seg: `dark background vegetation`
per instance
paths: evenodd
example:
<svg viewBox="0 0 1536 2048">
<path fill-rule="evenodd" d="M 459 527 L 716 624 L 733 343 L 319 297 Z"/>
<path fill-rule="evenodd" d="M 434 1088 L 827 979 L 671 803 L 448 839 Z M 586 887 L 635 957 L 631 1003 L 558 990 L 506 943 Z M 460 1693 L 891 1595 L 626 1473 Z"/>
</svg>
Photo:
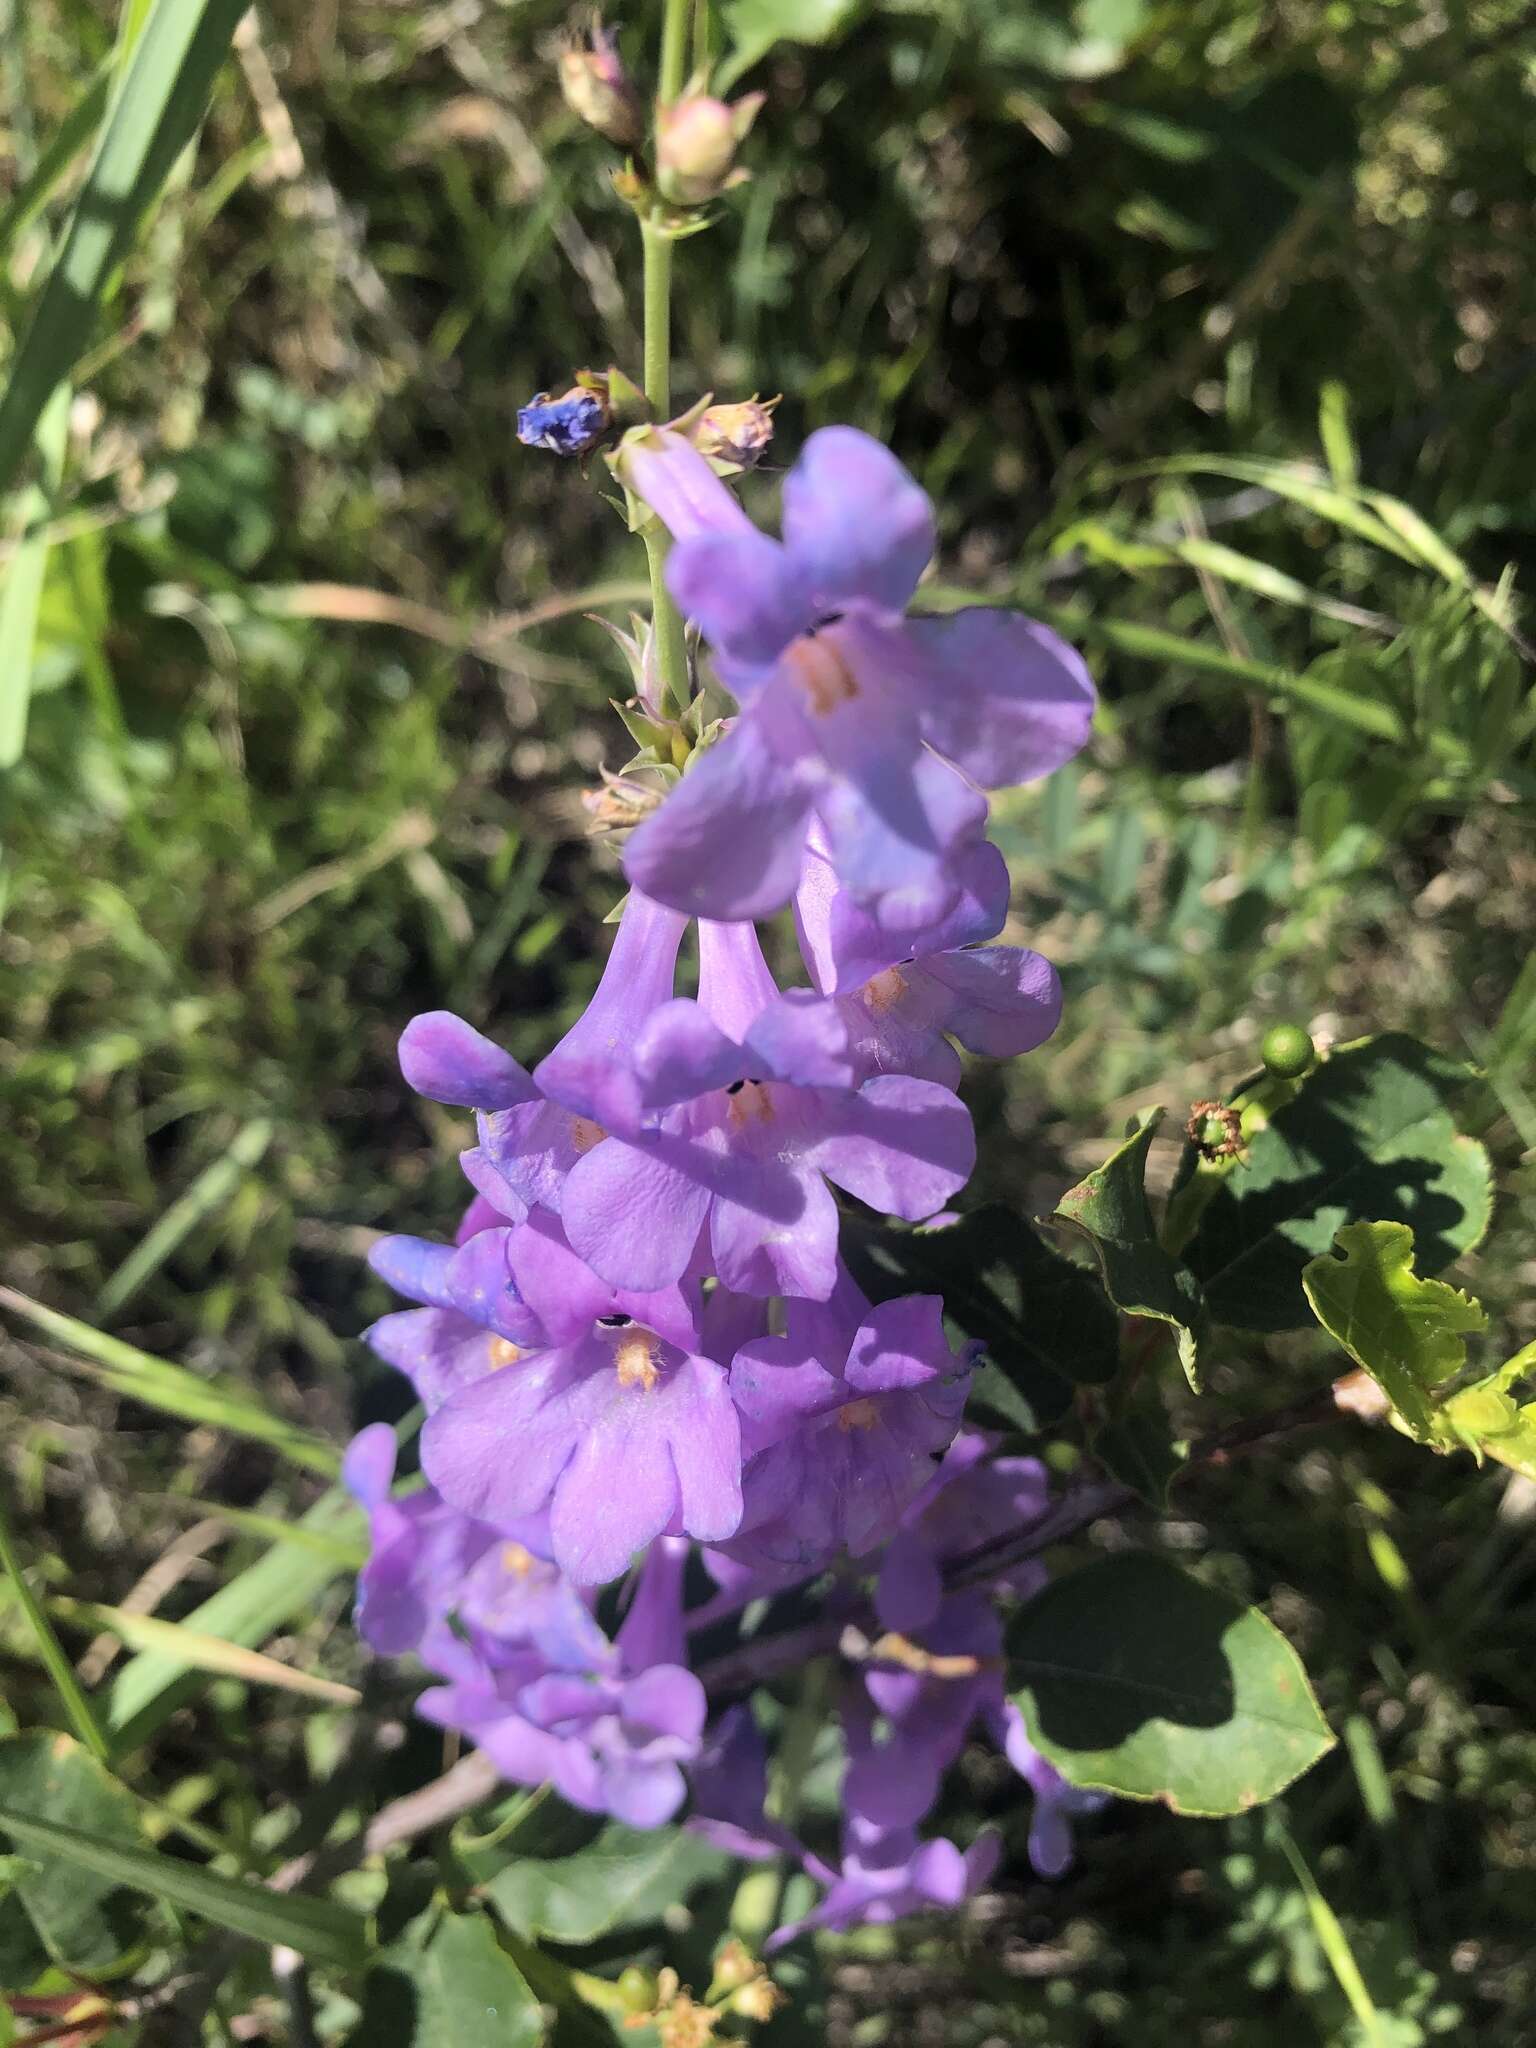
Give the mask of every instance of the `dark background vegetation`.
<svg viewBox="0 0 1536 2048">
<path fill-rule="evenodd" d="M 1469 1278 L 1515 1345 L 1532 1337 L 1532 989 L 1516 990 L 1536 925 L 1530 689 L 1504 573 L 1526 582 L 1536 535 L 1535 14 L 1511 1 L 906 0 L 859 10 L 842 40 L 767 60 L 749 183 L 678 256 L 678 393 L 782 393 L 776 460 L 829 419 L 888 437 L 942 508 L 940 583 L 1008 594 L 1042 609 L 1090 653 L 1106 702 L 1084 762 L 999 806 L 1018 927 L 1062 966 L 1070 1000 L 1057 1039 L 1011 1074 L 975 1073 L 988 1191 L 1038 1210 L 1105 1151 L 1131 1109 L 1220 1094 L 1280 1018 L 1336 1041 L 1387 1026 L 1491 1063 L 1506 1191 Z M 75 415 L 68 536 L 52 552 L 27 756 L 6 790 L 6 911 L 0 938 L 0 1274 L 12 1285 L 171 1358 L 240 1377 L 334 1438 L 402 1401 L 352 1336 L 386 1301 L 358 1263 L 368 1228 L 445 1229 L 459 1199 L 459 1120 L 407 1096 L 391 1048 L 415 1009 L 450 1005 L 534 1058 L 583 1002 L 618 886 L 612 852 L 585 842 L 579 793 L 622 754 L 606 701 L 628 683 L 590 613 L 641 598 L 643 562 L 589 479 L 515 443 L 516 406 L 582 364 L 639 366 L 634 229 L 605 184 L 612 153 L 577 127 L 552 86 L 553 4 L 279 4 L 229 65 L 202 139 L 132 259 Z M 1380 2041 L 1536 2042 L 1536 1596 L 1530 1483 L 1364 1431 L 1332 1431 L 1188 1486 L 1164 1540 L 1271 1605 L 1349 1740 L 1283 1803 L 1382 2013 Z M 1268 1821 L 1203 1824 L 1122 1807 L 1092 1826 L 1064 1883 L 1030 1880 L 1012 1782 L 978 1759 L 955 1803 L 1001 1821 L 1013 1847 L 997 1892 L 965 1926 L 855 1940 L 830 1980 L 837 2038 L 1163 2047 L 1365 2041 Z M 45 1584 L 111 1602 L 179 1543 L 162 1612 L 180 1614 L 257 1546 L 228 1528 L 185 1544 L 203 1498 L 286 1516 L 302 1489 L 261 1452 L 112 1401 L 17 1327 L 0 1353 L 0 1464 Z M 283 1696 L 215 1692 L 160 1736 L 158 1783 L 196 1782 L 203 1817 L 236 1834 L 303 1794 L 303 1720 Z M 72 0 L 12 12 L 0 117 L 20 167 L 110 44 L 111 22 Z M 1188 1427 L 1212 1427 L 1314 1384 L 1321 1353 L 1258 1340 L 1220 1361 Z M 289 1648 L 317 1668 L 356 1673 L 340 1587 Z M 25 1630 L 9 1620 L 0 1683 L 23 1720 L 48 1710 Z M 1383 547 L 1346 519 L 1354 478 L 1417 514 Z M 256 1163 L 209 1196 L 202 1173 L 260 1119 L 274 1128 Z M 1244 462 L 1312 462 L 1321 499 L 1299 506 Z M 113 1284 L 158 1217 L 199 1184 L 175 1231 Z M 653 25 L 620 21 L 638 65 Z"/>
</svg>

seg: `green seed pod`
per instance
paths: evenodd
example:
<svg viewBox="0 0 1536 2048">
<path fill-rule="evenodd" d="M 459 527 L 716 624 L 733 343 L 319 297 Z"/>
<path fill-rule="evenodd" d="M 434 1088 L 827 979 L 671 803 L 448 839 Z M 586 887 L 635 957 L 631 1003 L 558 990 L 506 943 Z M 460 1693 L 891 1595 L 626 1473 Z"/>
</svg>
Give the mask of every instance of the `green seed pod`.
<svg viewBox="0 0 1536 2048">
<path fill-rule="evenodd" d="M 616 1989 L 620 2001 L 628 2012 L 636 2015 L 650 2012 L 655 2006 L 658 1988 L 655 1976 L 636 1965 L 630 1965 L 624 1969 L 617 1981 Z"/>
<path fill-rule="evenodd" d="M 1261 1042 L 1260 1055 L 1266 1070 L 1277 1079 L 1299 1080 L 1312 1068 L 1316 1058 L 1315 1048 L 1308 1033 L 1296 1024 L 1276 1024 L 1266 1032 Z"/>
</svg>

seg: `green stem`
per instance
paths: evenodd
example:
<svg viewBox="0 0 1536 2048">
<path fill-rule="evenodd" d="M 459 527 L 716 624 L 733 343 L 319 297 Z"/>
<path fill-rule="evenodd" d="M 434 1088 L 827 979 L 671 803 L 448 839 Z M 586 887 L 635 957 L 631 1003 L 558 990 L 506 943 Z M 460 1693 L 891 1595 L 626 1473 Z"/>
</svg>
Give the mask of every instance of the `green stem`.
<svg viewBox="0 0 1536 2048">
<path fill-rule="evenodd" d="M 83 1690 L 47 1618 L 27 1583 L 6 1516 L 0 1509 L 0 1567 L 10 1579 L 17 1598 L 36 1639 L 40 1657 L 48 1671 L 67 1716 L 81 1742 L 104 1764 L 109 1762 L 109 1748 Z"/>
<path fill-rule="evenodd" d="M 664 422 L 671 410 L 671 291 L 673 241 L 654 220 L 641 220 L 643 267 L 643 366 L 645 394 L 655 419 Z M 644 532 L 652 595 L 652 629 L 656 637 L 665 714 L 680 718 L 689 703 L 689 677 L 683 621 L 665 586 L 666 538 L 654 518 Z M 682 92 L 691 0 L 665 0 L 658 91 L 659 105 L 674 102 Z"/>
</svg>

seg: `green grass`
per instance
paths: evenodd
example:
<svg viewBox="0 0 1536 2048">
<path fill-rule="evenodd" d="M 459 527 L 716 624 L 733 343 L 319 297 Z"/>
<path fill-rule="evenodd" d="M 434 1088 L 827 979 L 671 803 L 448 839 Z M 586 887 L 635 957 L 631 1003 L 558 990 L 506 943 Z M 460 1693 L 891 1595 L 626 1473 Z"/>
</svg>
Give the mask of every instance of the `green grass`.
<svg viewBox="0 0 1536 2048">
<path fill-rule="evenodd" d="M 606 700 L 628 686 L 590 608 L 621 621 L 645 567 L 591 480 L 515 445 L 515 406 L 581 364 L 638 366 L 638 267 L 599 145 L 574 128 L 543 56 L 565 9 L 537 0 L 453 26 L 430 9 L 287 10 L 220 79 L 193 155 L 158 165 L 164 193 L 80 289 L 68 447 L 10 500 L 0 598 L 5 913 L 0 935 L 0 1280 L 203 1383 L 210 1409 L 169 1420 L 121 1374 L 82 1376 L 72 1339 L 8 1318 L 0 1348 L 0 1464 L 32 1590 L 113 1607 L 188 1528 L 167 1497 L 223 1501 L 253 1518 L 182 1561 L 156 1612 L 268 1646 L 328 1677 L 368 1684 L 368 1729 L 404 1711 L 405 1677 L 363 1670 L 334 1554 L 266 1541 L 323 1497 L 310 1446 L 405 1405 L 352 1336 L 386 1301 L 358 1256 L 371 1228 L 442 1230 L 458 1198 L 459 1120 L 407 1098 L 391 1049 L 415 1009 L 450 1005 L 534 1058 L 580 1008 L 619 882 L 612 852 L 585 842 L 579 796 L 620 743 Z M 1536 536 L 1528 57 L 1515 0 L 1474 0 L 1405 37 L 1401 9 L 1362 1 L 1270 10 L 1239 0 L 1101 8 L 1093 47 L 1052 36 L 1072 9 L 936 0 L 862 12 L 844 41 L 769 59 L 748 184 L 677 257 L 675 391 L 778 392 L 782 450 L 832 418 L 888 435 L 941 503 L 943 592 L 1008 593 L 1054 617 L 1091 655 L 1106 704 L 1089 758 L 998 808 L 1020 933 L 1060 964 L 1069 996 L 1062 1031 L 1014 1073 L 973 1075 L 988 1190 L 1045 1212 L 1149 1100 L 1182 1110 L 1250 1072 L 1265 1027 L 1291 1018 L 1335 1039 L 1395 1027 L 1490 1063 L 1503 1192 L 1488 1241 L 1461 1269 L 1514 1349 L 1535 1335 L 1531 952 L 1536 940 L 1531 671 L 1505 569 L 1525 582 Z M 972 1758 L 963 1807 L 1004 1820 L 1011 1849 L 995 1925 L 853 1940 L 831 1975 L 829 2038 L 1019 2042 L 1057 2048 L 1531 2041 L 1536 1814 L 1529 1491 L 1378 1433 L 1302 1441 L 1189 1486 L 1174 1539 L 1287 1627 L 1348 1745 L 1286 1796 L 1284 1828 L 1115 1811 L 1061 1886 L 1030 1881 L 1004 1777 Z M 113 1681 L 134 1790 L 185 1806 L 264 1872 L 325 1797 L 349 1812 L 431 1772 L 422 1730 L 368 1774 L 333 1717 L 145 1651 Z M 35 0 L 5 31 L 0 311 L 20 377 L 43 264 L 86 168 L 48 153 L 113 53 L 109 28 L 63 0 Z M 1279 1340 L 1214 1360 L 1202 1403 L 1170 1393 L 1190 1429 L 1270 1406 L 1308 1384 L 1301 1347 Z M 0 1611 L 3 1694 L 24 1726 L 61 1719 L 27 1613 Z M 0 472 L 38 422 L 0 409 Z"/>
</svg>

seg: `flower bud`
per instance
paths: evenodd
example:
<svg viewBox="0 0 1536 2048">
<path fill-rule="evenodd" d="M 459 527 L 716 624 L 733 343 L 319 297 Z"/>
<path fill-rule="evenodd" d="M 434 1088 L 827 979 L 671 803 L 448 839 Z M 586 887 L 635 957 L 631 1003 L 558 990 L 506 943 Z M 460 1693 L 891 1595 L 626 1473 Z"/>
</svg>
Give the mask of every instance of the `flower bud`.
<svg viewBox="0 0 1536 2048">
<path fill-rule="evenodd" d="M 580 381 L 558 397 L 542 391 L 518 410 L 517 435 L 519 442 L 566 457 L 583 455 L 605 436 L 612 421 L 605 390 L 593 388 L 603 380 L 594 379 L 587 383 Z"/>
<path fill-rule="evenodd" d="M 643 138 L 644 124 L 640 99 L 621 62 L 615 35 L 596 21 L 587 42 L 570 44 L 559 56 L 559 83 L 567 104 L 585 123 L 622 148 L 635 148 Z"/>
<path fill-rule="evenodd" d="M 772 412 L 779 400 L 760 401 L 755 394 L 752 399 L 738 403 L 708 406 L 689 435 L 695 447 L 712 463 L 737 471 L 754 467 L 765 451 L 773 435 Z"/>
<path fill-rule="evenodd" d="M 730 2011 L 752 2021 L 767 2022 L 785 2000 L 785 1994 L 779 1990 L 767 1976 L 763 1975 L 738 1989 L 730 2000 Z"/>
<path fill-rule="evenodd" d="M 730 105 L 705 94 L 692 94 L 657 110 L 657 185 L 665 198 L 681 205 L 700 205 L 712 199 L 747 175 L 735 168 L 736 153 L 763 103 L 764 94 L 754 93 Z"/>
</svg>

